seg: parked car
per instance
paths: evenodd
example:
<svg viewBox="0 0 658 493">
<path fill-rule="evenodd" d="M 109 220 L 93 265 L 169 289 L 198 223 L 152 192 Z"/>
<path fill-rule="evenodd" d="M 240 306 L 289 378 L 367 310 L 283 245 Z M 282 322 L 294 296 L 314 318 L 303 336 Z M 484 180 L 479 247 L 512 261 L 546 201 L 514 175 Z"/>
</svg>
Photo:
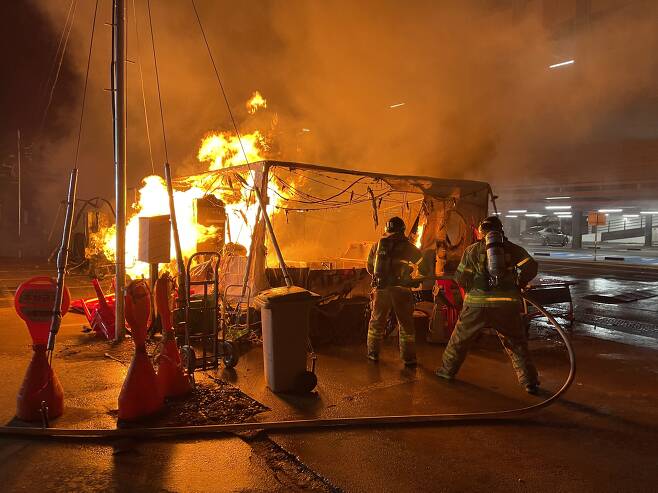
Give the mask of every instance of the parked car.
<svg viewBox="0 0 658 493">
<path fill-rule="evenodd" d="M 542 245 L 550 245 L 567 246 L 569 242 L 569 236 L 565 234 L 559 229 L 555 227 L 534 226 L 521 233 L 520 237 L 522 241 L 529 243 L 538 243 Z"/>
</svg>

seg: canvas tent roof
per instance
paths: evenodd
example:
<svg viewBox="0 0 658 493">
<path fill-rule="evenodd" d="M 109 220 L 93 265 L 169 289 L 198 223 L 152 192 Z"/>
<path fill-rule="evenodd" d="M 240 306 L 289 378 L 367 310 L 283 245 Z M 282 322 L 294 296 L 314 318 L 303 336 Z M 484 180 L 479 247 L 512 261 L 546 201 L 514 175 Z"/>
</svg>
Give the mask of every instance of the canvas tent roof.
<svg viewBox="0 0 658 493">
<path fill-rule="evenodd" d="M 247 164 L 228 167 L 203 173 L 208 175 L 238 173 L 256 169 L 262 169 L 279 167 L 283 168 L 362 176 L 379 179 L 389 184 L 393 190 L 419 193 L 423 193 L 440 198 L 458 196 L 462 197 L 490 192 L 490 185 L 486 182 L 467 180 L 448 179 L 424 176 L 410 175 L 399 175 L 388 173 L 381 173 L 306 163 L 270 160 L 264 160 Z"/>
</svg>

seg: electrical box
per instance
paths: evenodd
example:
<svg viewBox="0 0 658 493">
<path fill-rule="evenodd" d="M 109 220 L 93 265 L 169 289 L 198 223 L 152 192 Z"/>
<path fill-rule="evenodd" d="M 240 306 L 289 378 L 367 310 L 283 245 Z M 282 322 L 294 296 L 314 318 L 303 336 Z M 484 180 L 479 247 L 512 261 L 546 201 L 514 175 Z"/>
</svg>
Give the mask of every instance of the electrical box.
<svg viewBox="0 0 658 493">
<path fill-rule="evenodd" d="M 162 216 L 143 217 L 139 217 L 139 233 L 138 260 L 151 264 L 162 263 L 169 263 L 171 259 L 170 253 L 171 247 L 171 239 L 170 215 L 160 215 Z"/>
<path fill-rule="evenodd" d="M 226 214 L 224 202 L 211 195 L 208 195 L 196 200 L 196 209 L 197 223 L 206 227 L 213 227 L 217 230 L 213 236 L 197 244 L 197 251 L 211 251 L 220 252 L 223 248 L 225 243 L 226 227 Z"/>
</svg>

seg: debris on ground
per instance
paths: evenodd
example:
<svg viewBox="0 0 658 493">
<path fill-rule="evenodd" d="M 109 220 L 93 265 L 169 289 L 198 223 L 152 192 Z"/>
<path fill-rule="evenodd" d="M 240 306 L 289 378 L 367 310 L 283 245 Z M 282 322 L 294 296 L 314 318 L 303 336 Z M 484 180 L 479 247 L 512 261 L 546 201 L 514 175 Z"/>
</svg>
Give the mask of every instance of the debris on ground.
<svg viewBox="0 0 658 493">
<path fill-rule="evenodd" d="M 155 419 L 153 426 L 210 425 L 214 424 L 237 423 L 247 421 L 257 414 L 269 409 L 248 396 L 235 387 L 221 380 L 208 376 L 206 381 L 198 382 L 191 394 L 184 399 L 167 401 L 165 413 Z"/>
</svg>

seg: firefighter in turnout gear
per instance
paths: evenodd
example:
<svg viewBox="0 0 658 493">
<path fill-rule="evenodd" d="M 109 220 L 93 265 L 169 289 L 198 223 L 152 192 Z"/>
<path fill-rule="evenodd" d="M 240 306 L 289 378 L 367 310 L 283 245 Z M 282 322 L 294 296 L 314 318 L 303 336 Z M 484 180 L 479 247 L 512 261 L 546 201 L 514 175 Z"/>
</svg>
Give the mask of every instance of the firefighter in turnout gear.
<svg viewBox="0 0 658 493">
<path fill-rule="evenodd" d="M 462 286 L 466 293 L 463 308 L 456 326 L 443 354 L 443 364 L 435 373 L 440 377 L 449 380 L 453 379 L 460 368 L 472 343 L 483 328 L 494 328 L 512 362 L 520 384 L 530 393 L 536 393 L 539 385 L 538 374 L 529 354 L 526 332 L 521 315 L 521 290 L 536 276 L 538 268 L 537 262 L 521 247 L 509 241 L 504 237 L 502 223 L 495 215 L 482 220 L 478 229 L 478 241 L 466 249 L 456 272 L 455 280 Z"/>
<path fill-rule="evenodd" d="M 373 293 L 367 343 L 368 358 L 373 361 L 378 361 L 380 350 L 389 313 L 392 309 L 399 323 L 399 340 L 400 356 L 406 366 L 416 366 L 415 330 L 413 317 L 414 301 L 411 289 L 413 282 L 411 278 L 412 264 L 418 265 L 420 275 L 427 275 L 427 268 L 420 250 L 410 242 L 404 233 L 405 229 L 404 221 L 398 217 L 393 217 L 388 222 L 385 229 L 386 233 L 372 248 L 369 254 L 367 270 L 373 277 Z"/>
</svg>

